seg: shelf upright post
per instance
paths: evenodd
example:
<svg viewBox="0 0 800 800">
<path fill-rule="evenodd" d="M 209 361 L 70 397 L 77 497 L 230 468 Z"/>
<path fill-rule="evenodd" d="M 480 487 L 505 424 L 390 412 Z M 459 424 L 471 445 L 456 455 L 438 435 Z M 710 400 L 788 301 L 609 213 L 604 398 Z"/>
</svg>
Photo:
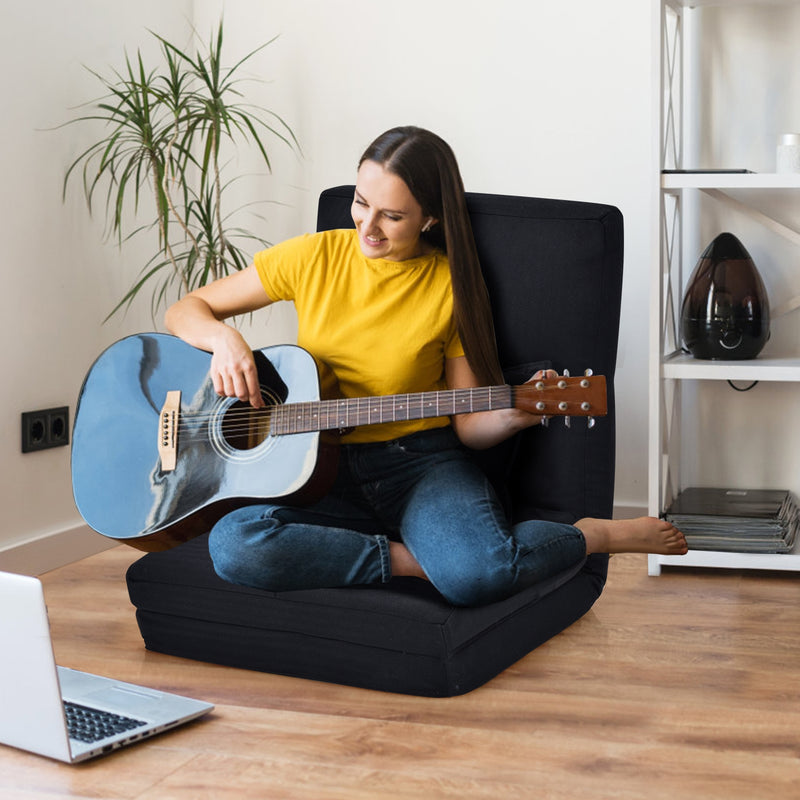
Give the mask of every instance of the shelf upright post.
<svg viewBox="0 0 800 800">
<path fill-rule="evenodd" d="M 670 340 L 673 347 L 678 347 L 676 340 L 673 276 L 676 265 L 682 259 L 681 192 L 663 193 L 659 182 L 656 187 L 654 202 L 656 224 L 652 257 L 658 265 L 657 279 L 651 280 L 650 351 L 659 357 L 651 357 L 649 367 L 649 460 L 648 505 L 650 514 L 658 517 L 665 503 L 665 491 L 675 477 L 669 470 L 670 440 L 673 434 L 673 413 L 667 406 L 680 401 L 680 391 L 677 385 L 666 387 L 662 381 L 662 362 L 665 356 L 665 343 Z M 684 70 L 683 6 L 673 0 L 652 0 L 653 41 L 653 96 L 659 99 L 654 105 L 654 127 L 658 148 L 654 168 L 660 174 L 662 169 L 681 169 L 684 163 L 685 116 L 684 111 Z M 651 575 L 660 575 L 660 562 L 652 554 L 648 559 L 648 570 Z"/>
</svg>

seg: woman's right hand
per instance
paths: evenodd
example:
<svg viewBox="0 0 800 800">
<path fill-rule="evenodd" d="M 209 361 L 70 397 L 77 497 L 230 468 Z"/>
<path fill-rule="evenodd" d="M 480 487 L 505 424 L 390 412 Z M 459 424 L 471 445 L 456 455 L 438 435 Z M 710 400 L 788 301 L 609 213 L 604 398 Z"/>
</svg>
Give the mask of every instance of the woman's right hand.
<svg viewBox="0 0 800 800">
<path fill-rule="evenodd" d="M 235 329 L 223 323 L 225 331 L 221 331 L 212 353 L 210 375 L 216 393 L 224 397 L 234 397 L 257 408 L 263 407 L 264 403 L 261 393 L 257 371 L 252 351 L 242 335 Z"/>
<path fill-rule="evenodd" d="M 210 374 L 215 391 L 221 396 L 234 397 L 257 408 L 264 406 L 252 351 L 239 331 L 223 321 L 238 314 L 251 312 L 269 305 L 272 301 L 265 292 L 255 268 L 252 266 L 197 289 L 180 299 L 167 310 L 165 320 L 168 329 L 188 343 L 212 354 Z"/>
</svg>

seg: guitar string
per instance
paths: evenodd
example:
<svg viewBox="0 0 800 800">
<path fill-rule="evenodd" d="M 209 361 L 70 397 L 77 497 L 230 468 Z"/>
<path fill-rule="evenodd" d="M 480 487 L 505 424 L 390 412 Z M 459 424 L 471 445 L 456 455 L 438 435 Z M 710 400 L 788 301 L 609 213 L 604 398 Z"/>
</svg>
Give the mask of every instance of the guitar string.
<svg viewBox="0 0 800 800">
<path fill-rule="evenodd" d="M 504 385 L 489 387 L 478 387 L 470 389 L 441 390 L 428 393 L 413 393 L 387 396 L 343 398 L 326 400 L 319 400 L 273 405 L 260 409 L 255 409 L 249 406 L 236 407 L 235 403 L 221 413 L 226 417 L 233 415 L 247 416 L 255 412 L 268 412 L 272 410 L 285 409 L 284 414 L 293 409 L 304 409 L 315 406 L 327 409 L 343 405 L 356 413 L 369 412 L 368 406 L 377 406 L 396 405 L 398 400 L 403 400 L 408 407 L 418 407 L 427 402 L 431 403 L 437 400 L 441 402 L 458 401 L 462 395 L 466 398 L 480 400 L 486 399 L 504 402 L 503 396 L 495 399 L 491 396 L 509 388 L 514 388 L 517 395 L 536 394 L 562 389 L 556 386 L 546 386 L 540 389 L 524 385 L 512 387 Z M 219 411 L 203 412 L 193 412 L 182 408 L 180 416 L 194 419 L 211 418 L 219 415 Z"/>
<path fill-rule="evenodd" d="M 280 410 L 280 413 L 289 413 L 294 409 L 307 409 L 317 406 L 327 411 L 337 409 L 341 410 L 342 405 L 352 413 L 368 412 L 370 407 L 396 405 L 401 400 L 407 407 L 416 408 L 426 403 L 434 403 L 437 399 L 442 403 L 459 399 L 459 393 L 464 393 L 465 397 L 477 400 L 487 399 L 491 400 L 493 390 L 507 388 L 506 387 L 482 387 L 474 389 L 444 390 L 430 394 L 435 396 L 396 395 L 386 396 L 345 398 L 329 400 L 321 400 L 273 405 L 260 409 L 255 409 L 249 406 L 236 407 L 234 403 L 226 410 L 221 411 L 226 418 L 233 416 L 248 416 L 254 413 L 267 413 L 274 410 Z M 219 410 L 195 412 L 182 409 L 181 416 L 196 420 L 205 418 L 209 419 L 219 416 Z M 385 412 L 386 408 L 380 409 Z"/>
<path fill-rule="evenodd" d="M 438 401 L 439 406 L 449 402 L 456 403 L 462 395 L 473 403 L 487 401 L 498 403 L 497 397 L 491 397 L 507 387 L 477 387 L 471 390 L 442 390 L 434 400 L 426 393 L 403 395 L 308 402 L 274 406 L 261 409 L 231 407 L 222 413 L 193 412 L 181 411 L 177 429 L 179 434 L 190 434 L 196 438 L 197 428 L 207 421 L 222 416 L 223 434 L 234 438 L 237 434 L 270 435 L 275 417 L 277 434 L 335 429 L 370 422 L 373 414 L 391 414 L 390 419 L 380 419 L 379 422 L 424 418 L 419 412 L 429 410 L 430 404 Z M 450 413 L 448 408 L 442 408 L 441 413 L 431 414 L 427 416 L 446 416 Z"/>
<path fill-rule="evenodd" d="M 501 385 L 494 387 L 477 387 L 473 389 L 447 390 L 430 393 L 376 397 L 348 398 L 336 400 L 302 402 L 256 409 L 249 407 L 236 408 L 232 406 L 222 413 L 224 432 L 229 435 L 249 432 L 254 425 L 269 430 L 272 426 L 272 416 L 278 417 L 278 423 L 298 423 L 304 427 L 313 420 L 328 416 L 323 426 L 316 424 L 311 430 L 335 429 L 349 422 L 351 417 L 364 419 L 361 423 L 367 422 L 373 413 L 391 413 L 390 418 L 380 422 L 403 421 L 410 418 L 404 415 L 398 416 L 397 400 L 402 400 L 407 410 L 414 415 L 410 419 L 420 419 L 415 414 L 423 409 L 423 404 L 432 402 L 430 395 L 438 395 L 437 401 L 456 402 L 461 394 L 473 401 L 495 401 L 495 408 L 506 407 L 505 398 L 493 398 L 492 394 L 510 387 Z M 191 432 L 204 422 L 220 416 L 218 412 L 194 412 L 182 410 L 177 431 Z M 539 388 L 524 385 L 515 387 L 518 394 L 538 394 L 560 388 L 556 385 Z M 430 416 L 449 416 L 446 408 L 439 413 Z M 342 415 L 345 419 L 331 422 L 330 417 Z M 309 413 L 314 408 L 321 410 Z"/>
<path fill-rule="evenodd" d="M 400 404 L 366 402 L 366 398 L 351 398 L 345 401 L 347 407 L 342 408 L 340 401 L 317 401 L 274 406 L 261 409 L 247 408 L 231 409 L 221 414 L 181 411 L 178 427 L 179 432 L 193 430 L 205 422 L 221 417 L 225 434 L 234 435 L 238 432 L 248 432 L 254 425 L 271 429 L 273 417 L 278 424 L 290 428 L 296 425 L 303 429 L 314 423 L 310 430 L 334 429 L 356 423 L 363 424 L 371 420 L 373 415 L 377 416 L 380 422 L 388 422 L 439 416 L 448 416 L 452 412 L 446 407 L 428 415 L 419 412 L 430 410 L 430 400 L 404 401 Z M 480 402 L 483 396 L 473 395 L 472 402 Z M 439 407 L 446 405 L 440 398 Z M 486 399 L 492 399 L 487 392 Z"/>
<path fill-rule="evenodd" d="M 429 393 L 368 397 L 343 398 L 330 400 L 318 400 L 284 404 L 275 404 L 258 409 L 247 406 L 236 407 L 235 403 L 221 413 L 225 416 L 248 416 L 254 412 L 265 413 L 274 410 L 282 410 L 286 414 L 293 409 L 303 409 L 319 407 L 325 410 L 338 409 L 358 413 L 369 412 L 370 408 L 381 407 L 389 405 L 394 409 L 399 401 L 403 401 L 407 407 L 415 408 L 438 401 L 442 403 L 466 399 L 505 402 L 506 397 L 493 398 L 492 394 L 509 387 L 500 386 L 496 387 L 481 387 L 473 389 L 445 390 Z M 551 391 L 559 387 L 547 387 L 540 389 L 523 386 L 514 387 L 517 395 L 537 395 L 547 391 Z M 183 409 L 180 414 L 194 419 L 211 418 L 219 415 L 219 411 L 203 412 L 194 412 Z M 385 412 L 387 408 L 380 408 Z"/>
</svg>

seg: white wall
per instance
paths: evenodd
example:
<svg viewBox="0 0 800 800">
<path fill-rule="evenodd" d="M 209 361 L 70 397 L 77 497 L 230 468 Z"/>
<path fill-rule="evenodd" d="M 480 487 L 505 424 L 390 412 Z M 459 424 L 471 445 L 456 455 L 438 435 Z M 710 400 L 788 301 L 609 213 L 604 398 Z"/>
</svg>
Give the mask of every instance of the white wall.
<svg viewBox="0 0 800 800">
<path fill-rule="evenodd" d="M 621 207 L 626 223 L 626 268 L 617 379 L 619 442 L 617 465 L 617 504 L 646 507 L 648 270 L 652 234 L 649 207 L 653 171 L 650 3 L 642 0 L 571 0 L 567 2 L 503 0 L 405 0 L 402 4 L 340 0 L 295 0 L 285 3 L 256 0 L 196 0 L 196 18 L 201 29 L 216 21 L 223 7 L 229 40 L 245 52 L 279 32 L 280 38 L 263 54 L 263 105 L 281 111 L 292 122 L 304 148 L 305 160 L 285 159 L 268 182 L 276 197 L 292 205 L 271 217 L 270 235 L 287 235 L 314 228 L 317 193 L 327 186 L 353 182 L 356 162 L 362 150 L 378 133 L 397 124 L 415 124 L 430 128 L 449 141 L 458 156 L 467 189 L 474 191 L 556 197 L 609 203 Z"/>
<path fill-rule="evenodd" d="M 104 71 L 109 63 L 120 68 L 124 46 L 133 54 L 140 43 L 146 53 L 150 44 L 147 26 L 182 39 L 188 37 L 192 3 L 139 0 L 135 3 L 109 3 L 102 0 L 41 0 L 35 3 L 4 3 L 0 40 L 0 74 L 3 112 L 0 116 L 0 147 L 3 181 L 0 193 L 0 217 L 3 221 L 3 290 L 0 294 L 0 323 L 3 343 L 0 409 L 5 423 L 0 428 L 0 509 L 0 569 L 26 566 L 5 549 L 25 543 L 42 544 L 35 548 L 37 566 L 44 568 L 55 562 L 47 556 L 49 538 L 67 532 L 67 547 L 75 547 L 74 556 L 106 540 L 93 533 L 86 543 L 81 521 L 72 501 L 68 447 L 21 455 L 20 448 L 20 415 L 22 411 L 68 405 L 72 417 L 81 381 L 89 365 L 103 347 L 123 334 L 151 326 L 147 305 L 104 326 L 102 320 L 120 298 L 141 265 L 135 247 L 121 256 L 113 245 L 102 245 L 102 222 L 89 220 L 79 191 L 70 192 L 67 203 L 62 205 L 61 194 L 65 168 L 91 141 L 79 127 L 51 130 L 72 116 L 74 107 L 100 96 L 99 85 L 83 65 Z M 58 552 L 56 563 L 71 554 Z"/>
<path fill-rule="evenodd" d="M 101 225 L 89 223 L 77 192 L 62 206 L 60 194 L 64 168 L 86 142 L 77 129 L 43 132 L 69 116 L 68 108 L 96 95 L 96 86 L 81 66 L 119 65 L 123 45 L 132 50 L 148 40 L 147 27 L 180 40 L 190 14 L 204 36 L 224 11 L 229 58 L 242 55 L 278 33 L 281 37 L 253 60 L 252 71 L 265 81 L 247 98 L 282 114 L 293 126 L 305 151 L 302 159 L 277 150 L 274 175 L 264 177 L 255 193 L 283 203 L 265 208 L 265 236 L 273 241 L 314 227 L 317 194 L 326 186 L 352 182 L 357 156 L 376 134 L 395 124 L 419 124 L 442 134 L 456 150 L 468 190 L 568 198 L 618 204 L 626 220 L 626 267 L 617 387 L 619 422 L 617 500 L 620 505 L 646 505 L 648 257 L 653 243 L 648 199 L 652 188 L 650 4 L 639 0 L 571 0 L 567 2 L 503 0 L 406 0 L 401 4 L 340 0 L 243 0 L 121 4 L 90 0 L 45 0 L 30 10 L 17 3 L 4 14 L 2 60 L 4 111 L 0 131 L 4 161 L 5 281 L 0 318 L 4 333 L 2 407 L 7 421 L 0 434 L 4 481 L 0 482 L 0 567 L 3 549 L 81 526 L 71 498 L 67 448 L 25 455 L 19 454 L 19 412 L 68 403 L 73 414 L 80 381 L 98 350 L 125 333 L 153 327 L 145 304 L 104 326 L 101 321 L 141 265 L 142 253 L 99 244 Z M 250 330 L 253 346 L 291 337 L 292 317 L 279 309 Z"/>
</svg>

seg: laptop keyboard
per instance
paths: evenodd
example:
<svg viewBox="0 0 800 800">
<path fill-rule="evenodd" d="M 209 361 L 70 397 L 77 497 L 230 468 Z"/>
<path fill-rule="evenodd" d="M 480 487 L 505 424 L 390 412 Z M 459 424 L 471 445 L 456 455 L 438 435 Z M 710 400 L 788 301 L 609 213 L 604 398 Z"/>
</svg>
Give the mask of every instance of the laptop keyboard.
<svg viewBox="0 0 800 800">
<path fill-rule="evenodd" d="M 146 725 L 143 721 L 83 706 L 65 700 L 64 705 L 66 715 L 69 738 L 86 743 L 91 743 L 122 732 Z"/>
</svg>

